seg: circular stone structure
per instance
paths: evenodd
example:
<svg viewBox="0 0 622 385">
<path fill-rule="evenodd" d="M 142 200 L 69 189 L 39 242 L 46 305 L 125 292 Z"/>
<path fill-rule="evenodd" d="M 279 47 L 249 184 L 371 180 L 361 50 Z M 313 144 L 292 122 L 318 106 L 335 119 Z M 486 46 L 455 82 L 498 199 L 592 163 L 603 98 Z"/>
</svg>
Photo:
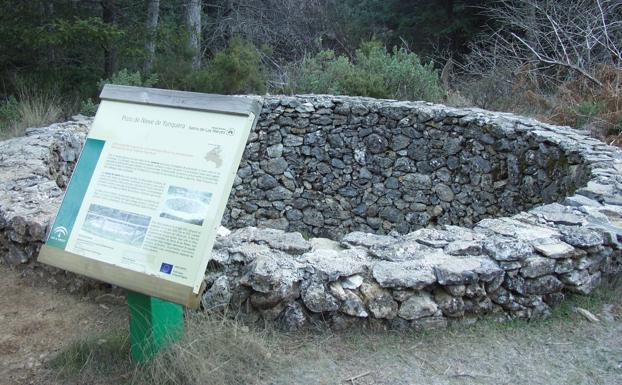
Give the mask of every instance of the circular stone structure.
<svg viewBox="0 0 622 385">
<path fill-rule="evenodd" d="M 222 224 L 235 230 L 218 238 L 206 276 L 207 290 L 203 295 L 203 307 L 210 310 L 226 307 L 255 319 L 272 320 L 288 331 L 318 322 L 340 328 L 359 323 L 378 323 L 388 327 L 426 329 L 491 313 L 503 318 L 528 318 L 544 316 L 570 292 L 589 294 L 605 276 L 620 273 L 622 229 L 622 152 L 571 128 L 554 126 L 518 116 L 475 109 L 459 109 L 426 103 L 329 96 L 266 96 L 257 128 L 251 133 Z M 0 143 L 0 251 L 5 261 L 15 264 L 31 262 L 46 235 L 91 121 L 85 120 L 29 130 L 25 136 Z M 32 268 L 45 271 L 57 282 L 75 287 L 75 276 L 37 265 Z"/>
</svg>

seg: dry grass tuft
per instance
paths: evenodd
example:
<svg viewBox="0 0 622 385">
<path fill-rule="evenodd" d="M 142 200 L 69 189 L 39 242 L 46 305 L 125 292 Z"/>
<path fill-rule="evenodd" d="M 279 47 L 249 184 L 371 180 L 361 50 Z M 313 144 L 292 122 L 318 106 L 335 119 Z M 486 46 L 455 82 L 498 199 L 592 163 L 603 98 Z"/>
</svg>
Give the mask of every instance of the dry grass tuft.
<svg viewBox="0 0 622 385">
<path fill-rule="evenodd" d="M 21 85 L 18 89 L 18 98 L 14 99 L 8 100 L 0 105 L 0 109 L 3 113 L 0 117 L 0 139 L 22 135 L 25 129 L 33 127 L 39 127 L 46 126 L 57 121 L 63 117 L 63 103 L 59 97 L 51 90 L 44 90 L 34 87 L 29 87 Z"/>
<path fill-rule="evenodd" d="M 172 346 L 156 357 L 153 363 L 144 367 L 144 371 L 137 373 L 138 383 L 169 385 L 194 385 L 253 384 L 258 383 L 269 374 L 273 364 L 272 360 L 271 343 L 267 337 L 268 331 L 251 330 L 240 323 L 225 317 L 207 316 L 203 314 L 191 313 L 186 321 L 188 326 L 183 341 Z"/>
<path fill-rule="evenodd" d="M 58 380 L 92 384 L 171 385 L 247 385 L 260 383 L 271 371 L 274 366 L 272 350 L 273 345 L 269 329 L 254 330 L 233 319 L 222 316 L 189 313 L 186 318 L 186 330 L 183 338 L 162 351 L 153 361 L 147 364 L 137 365 L 131 362 L 128 330 L 119 330 L 107 335 L 76 341 L 52 360 L 50 364 Z"/>
</svg>

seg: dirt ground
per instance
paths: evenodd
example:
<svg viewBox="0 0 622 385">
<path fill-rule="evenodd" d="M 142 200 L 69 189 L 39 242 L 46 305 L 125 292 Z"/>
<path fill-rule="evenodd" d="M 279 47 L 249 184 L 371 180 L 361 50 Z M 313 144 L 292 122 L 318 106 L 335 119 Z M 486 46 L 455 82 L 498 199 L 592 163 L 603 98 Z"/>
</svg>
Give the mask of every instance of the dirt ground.
<svg viewBox="0 0 622 385">
<path fill-rule="evenodd" d="M 0 353 L 0 385 L 42 384 L 47 382 L 40 382 L 46 373 L 45 363 L 70 342 L 82 335 L 102 332 L 126 321 L 127 313 L 123 305 L 123 299 L 112 295 L 101 295 L 95 300 L 57 291 L 45 282 L 34 282 L 31 277 L 26 279 L 21 277 L 20 270 L 0 264 Z"/>
<path fill-rule="evenodd" d="M 283 334 L 279 332 L 260 333 L 241 325 L 239 329 L 258 336 L 251 336 L 252 343 L 269 351 L 256 366 L 262 373 L 240 382 L 232 372 L 244 370 L 246 362 L 236 362 L 235 353 L 225 362 L 215 362 L 214 367 L 230 373 L 226 376 L 233 383 L 276 385 L 284 384 L 413 385 L 504 384 L 511 385 L 622 384 L 622 298 L 616 291 L 576 300 L 558 309 L 550 319 L 544 321 L 497 323 L 490 319 L 481 321 L 473 326 L 455 325 L 445 330 L 421 333 L 374 332 L 364 331 Z M 55 290 L 45 282 L 33 283 L 31 278 L 23 279 L 19 271 L 0 265 L 0 384 L 116 384 L 119 373 L 97 377 L 95 382 L 84 377 L 60 378 L 47 363 L 73 341 L 127 329 L 127 314 L 123 298 L 109 295 L 84 297 Z M 590 322 L 573 310 L 573 306 L 585 307 L 599 317 L 600 322 Z M 226 340 L 220 348 L 226 356 L 234 348 L 226 346 Z M 199 380 L 193 383 L 214 383 Z M 190 319 L 188 327 L 194 327 Z"/>
</svg>

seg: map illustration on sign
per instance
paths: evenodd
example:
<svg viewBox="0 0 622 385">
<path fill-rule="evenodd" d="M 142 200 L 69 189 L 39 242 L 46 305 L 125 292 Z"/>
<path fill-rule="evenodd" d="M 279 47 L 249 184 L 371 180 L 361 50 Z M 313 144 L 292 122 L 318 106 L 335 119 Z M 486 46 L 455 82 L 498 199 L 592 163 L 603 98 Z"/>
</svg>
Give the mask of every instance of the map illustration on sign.
<svg viewBox="0 0 622 385">
<path fill-rule="evenodd" d="M 102 93 L 101 103 L 46 243 L 39 256 L 40 261 L 137 291 L 187 305 L 195 306 L 211 250 L 249 133 L 259 113 L 260 103 L 255 99 L 148 89 L 123 86 L 107 86 Z"/>
<path fill-rule="evenodd" d="M 211 145 L 212 148 L 209 150 L 205 156 L 205 160 L 212 163 L 216 168 L 220 168 L 222 164 L 221 150 L 222 150 L 220 145 Z"/>
</svg>

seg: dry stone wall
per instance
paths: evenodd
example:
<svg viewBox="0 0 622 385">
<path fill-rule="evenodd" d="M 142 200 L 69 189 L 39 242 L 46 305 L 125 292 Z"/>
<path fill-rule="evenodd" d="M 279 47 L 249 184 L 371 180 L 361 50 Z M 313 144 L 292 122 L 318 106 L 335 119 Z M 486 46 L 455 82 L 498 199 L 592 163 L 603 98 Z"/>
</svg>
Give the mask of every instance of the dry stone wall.
<svg viewBox="0 0 622 385">
<path fill-rule="evenodd" d="M 543 317 L 570 292 L 589 294 L 608 276 L 620 273 L 622 254 L 622 152 L 570 128 L 552 126 L 516 116 L 469 109 L 459 110 L 436 105 L 321 96 L 316 97 L 267 97 L 257 130 L 251 135 L 229 204 L 226 222 L 235 230 L 227 236 L 219 237 L 206 276 L 207 289 L 202 298 L 203 308 L 213 310 L 227 308 L 250 318 L 275 322 L 287 331 L 318 323 L 341 329 L 356 324 L 377 324 L 385 327 L 425 329 L 476 318 L 483 314 L 497 314 L 501 319 Z M 25 136 L 0 143 L 0 253 L 3 261 L 14 264 L 29 263 L 39 272 L 45 268 L 31 263 L 46 234 L 76 160 L 90 122 L 86 120 L 29 130 Z M 80 278 L 48 269 L 47 276 L 76 288 L 81 283 Z M 291 228 L 322 237 L 307 239 Z"/>
<path fill-rule="evenodd" d="M 352 231 L 388 233 L 393 230 L 403 233 L 426 227 L 448 224 L 470 226 L 484 218 L 517 213 L 538 204 L 557 201 L 570 194 L 587 180 L 589 170 L 576 150 L 555 141 L 554 132 L 543 136 L 541 124 L 534 121 L 472 109 L 456 109 L 420 102 L 400 102 L 348 97 L 312 96 L 308 97 L 267 97 L 256 130 L 251 134 L 223 225 L 234 228 L 249 226 L 269 227 L 336 239 Z"/>
</svg>

